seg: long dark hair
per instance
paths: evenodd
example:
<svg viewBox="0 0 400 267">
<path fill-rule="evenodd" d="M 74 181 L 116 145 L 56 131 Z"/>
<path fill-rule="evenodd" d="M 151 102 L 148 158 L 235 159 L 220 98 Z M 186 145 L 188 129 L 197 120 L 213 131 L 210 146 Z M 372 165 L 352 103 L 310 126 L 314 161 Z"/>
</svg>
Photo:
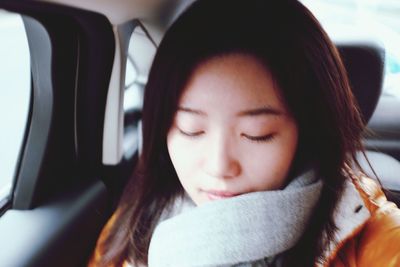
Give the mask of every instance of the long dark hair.
<svg viewBox="0 0 400 267">
<path fill-rule="evenodd" d="M 102 256 L 100 266 L 120 266 L 124 260 L 147 264 L 147 252 L 151 236 L 163 210 L 169 206 L 183 191 L 167 151 L 166 136 L 171 125 L 182 90 L 196 67 L 207 59 L 228 53 L 245 53 L 257 57 L 272 73 L 281 90 L 282 96 L 299 127 L 299 143 L 292 169 L 300 167 L 310 161 L 317 167 L 318 174 L 324 181 L 323 193 L 305 233 L 297 245 L 288 252 L 285 266 L 312 266 L 320 259 L 327 240 L 332 240 L 335 227 L 332 214 L 347 175 L 344 166 L 357 161 L 355 157 L 356 151 L 362 150 L 361 134 L 364 127 L 348 81 L 344 67 L 337 50 L 314 16 L 300 2 L 293 0 L 198 0 L 170 27 L 160 45 L 151 69 L 145 93 L 143 111 L 143 148 L 136 170 L 126 187 L 117 210 L 98 244 L 98 251 Z"/>
</svg>

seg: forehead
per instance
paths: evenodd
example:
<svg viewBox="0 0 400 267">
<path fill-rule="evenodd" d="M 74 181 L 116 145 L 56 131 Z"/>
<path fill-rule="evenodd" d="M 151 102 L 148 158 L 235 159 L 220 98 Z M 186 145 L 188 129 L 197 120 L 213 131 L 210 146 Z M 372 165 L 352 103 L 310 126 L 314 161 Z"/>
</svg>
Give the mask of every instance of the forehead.
<svg viewBox="0 0 400 267">
<path fill-rule="evenodd" d="M 223 109 L 229 108 L 235 110 L 266 106 L 281 109 L 285 111 L 281 98 L 278 86 L 274 80 L 271 73 L 264 64 L 252 55 L 238 53 L 214 57 L 202 63 L 195 69 L 183 91 L 182 95 L 179 102 L 180 106 L 187 106 L 191 108 L 208 109 L 213 107 Z"/>
</svg>

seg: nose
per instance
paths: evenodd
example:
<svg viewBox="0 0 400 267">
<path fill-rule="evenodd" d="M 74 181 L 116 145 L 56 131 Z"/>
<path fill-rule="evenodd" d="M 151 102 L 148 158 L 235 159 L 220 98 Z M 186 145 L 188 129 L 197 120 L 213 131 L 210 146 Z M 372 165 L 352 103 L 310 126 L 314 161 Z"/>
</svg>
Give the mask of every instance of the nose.
<svg viewBox="0 0 400 267">
<path fill-rule="evenodd" d="M 239 161 L 238 156 L 235 152 L 235 145 L 226 138 L 218 138 L 213 142 L 209 142 L 205 150 L 206 150 L 204 161 L 204 169 L 207 174 L 213 177 L 220 178 L 230 178 L 237 177 L 241 172 L 241 166 Z"/>
</svg>

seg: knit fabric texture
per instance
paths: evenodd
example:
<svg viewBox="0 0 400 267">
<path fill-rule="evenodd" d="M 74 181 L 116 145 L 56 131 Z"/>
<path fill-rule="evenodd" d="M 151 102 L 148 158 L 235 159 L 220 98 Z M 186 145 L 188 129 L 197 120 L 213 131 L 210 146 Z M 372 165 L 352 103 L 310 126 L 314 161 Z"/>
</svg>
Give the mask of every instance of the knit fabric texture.
<svg viewBox="0 0 400 267">
<path fill-rule="evenodd" d="M 206 203 L 200 206 L 173 212 L 175 215 L 162 221 L 156 228 L 151 239 L 149 250 L 149 267 L 193 267 L 197 266 L 220 267 L 232 267 L 279 266 L 280 255 L 295 245 L 302 235 L 314 208 L 319 198 L 322 187 L 322 180 L 317 178 L 313 169 L 298 176 L 282 190 L 278 190 L 248 193 L 235 197 Z"/>
</svg>

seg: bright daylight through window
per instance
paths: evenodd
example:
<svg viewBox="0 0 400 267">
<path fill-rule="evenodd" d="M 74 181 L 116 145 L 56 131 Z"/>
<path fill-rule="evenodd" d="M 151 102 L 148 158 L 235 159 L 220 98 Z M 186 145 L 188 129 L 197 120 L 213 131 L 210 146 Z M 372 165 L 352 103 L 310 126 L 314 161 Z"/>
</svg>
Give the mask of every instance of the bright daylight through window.
<svg viewBox="0 0 400 267">
<path fill-rule="evenodd" d="M 0 10 L 0 34 L 1 38 L 0 47 L 0 121 L 1 126 L 0 137 L 0 207 L 4 205 L 9 198 L 15 174 L 18 157 L 20 152 L 27 121 L 29 107 L 31 74 L 30 73 L 30 59 L 28 43 L 23 22 L 20 15 Z"/>
<path fill-rule="evenodd" d="M 139 146 L 140 138 L 138 135 L 137 124 L 137 120 L 130 121 L 130 117 L 142 109 L 142 105 L 144 89 L 152 61 L 156 51 L 156 46 L 147 36 L 141 25 L 135 28 L 130 39 L 128 53 L 125 81 L 124 111 L 126 116 L 125 125 L 124 141 L 123 146 L 125 157 L 130 158 Z"/>
<path fill-rule="evenodd" d="M 385 49 L 385 77 L 383 91 L 384 95 L 400 98 L 400 0 L 321 0 L 317 1 L 313 0 L 301 0 L 314 14 L 322 24 L 333 39 L 350 38 L 369 38 L 381 44 Z"/>
</svg>

